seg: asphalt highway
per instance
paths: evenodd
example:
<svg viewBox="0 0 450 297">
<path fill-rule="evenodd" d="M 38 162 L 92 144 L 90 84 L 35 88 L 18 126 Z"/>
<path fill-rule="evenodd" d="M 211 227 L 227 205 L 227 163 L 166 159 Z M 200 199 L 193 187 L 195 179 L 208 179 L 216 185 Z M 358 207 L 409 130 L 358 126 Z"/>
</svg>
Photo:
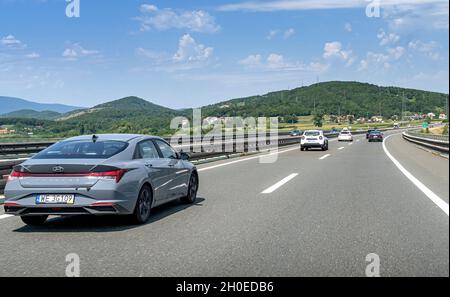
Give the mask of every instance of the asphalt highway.
<svg viewBox="0 0 450 297">
<path fill-rule="evenodd" d="M 420 149 L 403 140 L 398 132 L 392 132 L 386 140 L 384 149 L 382 143 L 368 143 L 363 136 L 356 136 L 353 143 L 340 143 L 333 139 L 328 152 L 316 151 L 301 152 L 298 146 L 282 147 L 279 152 L 220 161 L 198 166 L 201 182 L 198 203 L 188 206 L 176 202 L 154 209 L 150 222 L 142 226 L 130 225 L 125 218 L 66 217 L 50 219 L 45 226 L 32 228 L 24 225 L 19 218 L 5 216 L 0 211 L 0 276 L 65 276 L 67 253 L 79 254 L 81 276 L 356 276 L 365 277 L 366 256 L 373 252 L 380 257 L 380 276 L 449 276 L 449 223 L 448 210 L 449 188 L 449 160 Z M 393 160 L 421 183 L 415 183 L 397 166 Z M 266 163 L 260 161 L 270 161 L 276 157 L 276 162 Z"/>
</svg>

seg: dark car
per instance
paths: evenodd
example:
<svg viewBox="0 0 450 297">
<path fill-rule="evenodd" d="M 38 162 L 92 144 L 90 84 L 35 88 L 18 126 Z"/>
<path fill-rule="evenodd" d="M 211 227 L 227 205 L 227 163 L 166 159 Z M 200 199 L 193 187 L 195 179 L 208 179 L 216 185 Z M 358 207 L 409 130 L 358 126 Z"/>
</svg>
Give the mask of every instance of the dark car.
<svg viewBox="0 0 450 297">
<path fill-rule="evenodd" d="M 297 137 L 302 135 L 303 134 L 302 131 L 298 130 L 294 130 L 292 131 L 291 131 L 289 135 L 293 137 Z"/>
<path fill-rule="evenodd" d="M 371 132 L 376 131 L 378 130 L 375 129 L 369 129 L 366 134 L 366 139 L 369 139 L 369 136 Z"/>
<path fill-rule="evenodd" d="M 378 141 L 382 142 L 384 137 L 383 133 L 379 132 L 381 131 L 373 130 L 375 131 L 371 131 L 368 136 L 368 142 L 377 141 Z"/>
</svg>

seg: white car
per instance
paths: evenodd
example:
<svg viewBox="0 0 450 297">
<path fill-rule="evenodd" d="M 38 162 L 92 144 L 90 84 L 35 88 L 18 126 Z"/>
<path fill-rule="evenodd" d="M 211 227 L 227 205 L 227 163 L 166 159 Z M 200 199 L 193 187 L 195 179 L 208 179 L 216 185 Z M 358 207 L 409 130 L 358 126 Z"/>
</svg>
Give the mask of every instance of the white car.
<svg viewBox="0 0 450 297">
<path fill-rule="evenodd" d="M 301 151 L 308 150 L 311 148 L 319 148 L 323 150 L 324 151 L 328 150 L 328 139 L 321 130 L 308 130 L 303 133 L 303 134 L 301 138 Z"/>
<path fill-rule="evenodd" d="M 339 133 L 338 138 L 339 143 L 341 141 L 348 141 L 352 142 L 353 141 L 353 137 L 351 132 L 348 130 L 343 130 Z"/>
</svg>

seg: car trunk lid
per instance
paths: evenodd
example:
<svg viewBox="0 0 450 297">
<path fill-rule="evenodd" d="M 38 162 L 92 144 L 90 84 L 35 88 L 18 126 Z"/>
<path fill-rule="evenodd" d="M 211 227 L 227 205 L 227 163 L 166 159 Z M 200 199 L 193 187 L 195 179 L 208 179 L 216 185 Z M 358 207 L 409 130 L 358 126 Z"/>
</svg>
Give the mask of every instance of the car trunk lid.
<svg viewBox="0 0 450 297">
<path fill-rule="evenodd" d="M 94 176 L 90 173 L 96 172 L 112 170 L 117 168 L 110 166 L 106 166 L 101 164 L 103 160 L 91 160 L 87 159 L 85 160 L 31 160 L 31 162 L 17 166 L 14 170 L 23 173 L 19 180 L 22 187 L 27 188 L 89 188 L 95 185 L 98 181 L 99 177 Z"/>
</svg>

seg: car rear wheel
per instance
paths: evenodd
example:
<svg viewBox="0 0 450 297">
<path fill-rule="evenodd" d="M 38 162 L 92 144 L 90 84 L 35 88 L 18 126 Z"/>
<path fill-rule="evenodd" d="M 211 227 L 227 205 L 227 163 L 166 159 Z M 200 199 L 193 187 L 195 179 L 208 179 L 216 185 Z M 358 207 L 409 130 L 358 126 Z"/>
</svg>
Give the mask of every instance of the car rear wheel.
<svg viewBox="0 0 450 297">
<path fill-rule="evenodd" d="M 199 183 L 197 174 L 193 173 L 191 176 L 188 189 L 188 195 L 184 197 L 181 198 L 181 201 L 185 203 L 190 204 L 195 203 L 197 196 L 198 189 Z"/>
<path fill-rule="evenodd" d="M 300 150 L 303 151 L 306 149 L 303 147 L 301 147 Z"/>
<path fill-rule="evenodd" d="M 30 226 L 40 226 L 44 224 L 48 217 L 47 215 L 41 215 L 39 216 L 22 216 L 21 218 L 24 223 Z"/>
<path fill-rule="evenodd" d="M 138 197 L 136 204 L 135 209 L 132 216 L 133 221 L 138 224 L 142 224 L 147 222 L 150 216 L 152 201 L 153 198 L 151 189 L 147 186 L 144 186 L 141 190 Z"/>
</svg>

